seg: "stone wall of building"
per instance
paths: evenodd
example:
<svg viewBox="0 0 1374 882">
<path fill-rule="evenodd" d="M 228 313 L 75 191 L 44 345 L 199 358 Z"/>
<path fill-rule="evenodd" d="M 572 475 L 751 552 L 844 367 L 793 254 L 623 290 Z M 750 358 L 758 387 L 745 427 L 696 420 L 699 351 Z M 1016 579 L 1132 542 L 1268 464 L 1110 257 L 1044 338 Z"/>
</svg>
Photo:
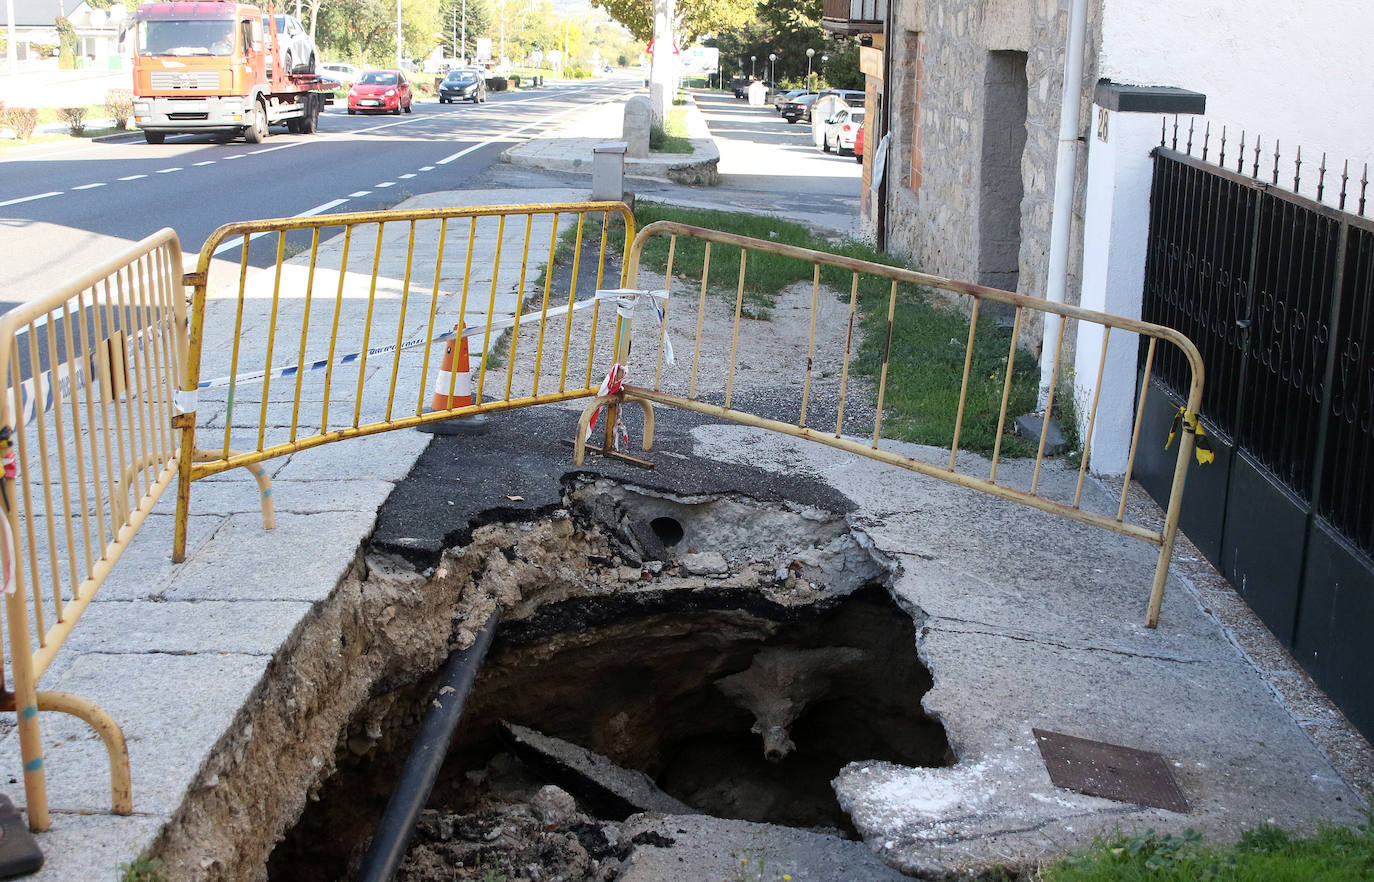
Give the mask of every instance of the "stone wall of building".
<svg viewBox="0 0 1374 882">
<path fill-rule="evenodd" d="M 972 282 L 985 276 L 987 258 L 1006 243 L 982 242 L 989 214 L 980 202 L 1007 190 L 984 185 L 984 149 L 998 150 L 1006 132 L 984 130 L 1001 120 L 988 99 L 1005 101 L 1005 80 L 988 76 L 991 53 L 1025 53 L 1025 139 L 1020 158 L 1021 185 L 1018 292 L 1034 296 L 1045 296 L 1054 184 L 1061 87 L 1068 13 L 1058 0 L 896 0 L 892 66 L 892 146 L 888 159 L 887 250 L 909 258 L 923 270 Z M 1084 73 L 1083 126 L 1087 125 L 1091 86 L 1096 80 L 1096 53 L 1090 48 Z M 1077 245 L 1070 259 L 1069 302 L 1077 302 Z M 1097 45 L 1097 4 L 1091 2 L 1088 46 Z M 1082 193 L 1075 197 L 1075 228 L 1071 241 L 1080 242 Z M 1026 343 L 1038 346 L 1038 323 L 1026 328 Z M 1015 138 L 1006 140 L 1007 149 L 1016 150 Z M 1080 171 L 1087 151 L 1080 151 Z M 998 141 L 984 145 L 985 136 Z"/>
</svg>

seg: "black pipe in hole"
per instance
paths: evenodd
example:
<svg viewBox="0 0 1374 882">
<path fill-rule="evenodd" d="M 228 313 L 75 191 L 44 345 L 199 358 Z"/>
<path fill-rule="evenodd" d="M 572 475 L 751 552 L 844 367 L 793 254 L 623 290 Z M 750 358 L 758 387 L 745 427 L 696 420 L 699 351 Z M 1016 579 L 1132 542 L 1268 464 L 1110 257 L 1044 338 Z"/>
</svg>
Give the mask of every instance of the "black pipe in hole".
<svg viewBox="0 0 1374 882">
<path fill-rule="evenodd" d="M 685 533 L 681 523 L 674 518 L 667 516 L 660 516 L 650 521 L 650 527 L 659 540 L 667 547 L 675 546 L 683 540 Z"/>
</svg>

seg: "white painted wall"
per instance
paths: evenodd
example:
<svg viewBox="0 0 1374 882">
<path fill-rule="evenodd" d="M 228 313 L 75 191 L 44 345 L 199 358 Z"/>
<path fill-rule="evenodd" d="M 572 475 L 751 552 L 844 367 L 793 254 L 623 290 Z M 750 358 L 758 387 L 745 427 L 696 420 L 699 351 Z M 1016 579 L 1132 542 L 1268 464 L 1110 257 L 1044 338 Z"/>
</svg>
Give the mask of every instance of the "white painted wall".
<svg viewBox="0 0 1374 882">
<path fill-rule="evenodd" d="M 1152 114 L 1109 113 L 1095 104 L 1088 139 L 1088 172 L 1085 205 L 1083 260 L 1080 305 L 1086 308 L 1131 318 L 1140 318 L 1147 242 L 1152 161 L 1148 153 L 1158 138 L 1158 118 Z M 1074 381 L 1080 437 L 1086 438 L 1089 417 L 1095 417 L 1089 456 L 1089 469 L 1098 474 L 1123 475 L 1127 466 L 1133 422 L 1138 336 L 1118 330 L 1111 332 L 1094 416 L 1092 410 L 1103 340 L 1102 326 L 1077 322 Z M 1101 137 L 1103 113 L 1108 113 L 1105 142 Z"/>
<path fill-rule="evenodd" d="M 1279 139 L 1283 149 L 1280 181 L 1291 184 L 1293 151 L 1302 145 L 1304 190 L 1310 194 L 1322 150 L 1328 153 L 1328 167 L 1349 159 L 1353 170 L 1367 161 L 1374 167 L 1374 0 L 1246 0 L 1242 3 L 1213 0 L 1103 0 L 1100 76 L 1122 84 L 1176 86 L 1207 95 L 1207 120 L 1228 125 L 1232 133 L 1244 127 L 1250 145 L 1257 131 L 1267 146 Z"/>
</svg>

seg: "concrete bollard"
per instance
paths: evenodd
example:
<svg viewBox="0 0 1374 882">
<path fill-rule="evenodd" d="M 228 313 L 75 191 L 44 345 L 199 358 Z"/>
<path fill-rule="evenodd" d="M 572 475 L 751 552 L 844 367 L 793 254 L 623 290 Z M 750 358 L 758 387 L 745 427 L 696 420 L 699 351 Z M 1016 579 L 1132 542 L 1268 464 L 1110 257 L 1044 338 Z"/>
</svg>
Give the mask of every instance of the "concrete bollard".
<svg viewBox="0 0 1374 882">
<path fill-rule="evenodd" d="M 592 191 L 591 196 L 593 201 L 622 201 L 624 193 L 624 160 L 628 145 L 625 141 L 611 141 L 596 145 L 593 149 Z"/>
<path fill-rule="evenodd" d="M 652 117 L 652 108 L 648 96 L 636 95 L 627 100 L 624 110 L 622 139 L 627 143 L 626 155 L 633 158 L 647 158 L 649 154 L 649 136 Z"/>
</svg>

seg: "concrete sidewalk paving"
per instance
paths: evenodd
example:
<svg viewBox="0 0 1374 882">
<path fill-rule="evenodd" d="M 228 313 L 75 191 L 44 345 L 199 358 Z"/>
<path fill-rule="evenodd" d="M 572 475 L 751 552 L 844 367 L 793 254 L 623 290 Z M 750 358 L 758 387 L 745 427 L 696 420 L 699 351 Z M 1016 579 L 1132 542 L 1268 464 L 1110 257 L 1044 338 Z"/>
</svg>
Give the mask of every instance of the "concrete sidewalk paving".
<svg viewBox="0 0 1374 882">
<path fill-rule="evenodd" d="M 919 652 L 935 681 L 923 704 L 944 725 L 957 763 L 937 770 L 858 762 L 841 772 L 835 789 L 870 847 L 905 872 L 1052 853 L 1114 828 L 1202 829 L 1225 836 L 1266 821 L 1306 829 L 1319 820 L 1356 823 L 1374 785 L 1368 745 L 1348 728 L 1230 592 L 1174 574 L 1158 631 L 1140 625 L 1154 555 L 1145 545 L 814 445 L 733 425 L 696 428 L 691 455 L 811 473 L 847 494 L 858 507 L 850 521 L 900 566 L 893 590 L 917 617 Z M 54 829 L 38 837 L 48 863 L 34 879 L 102 879 L 181 825 L 191 825 L 189 794 L 203 804 L 220 784 L 216 769 L 269 760 L 252 752 L 246 709 L 276 679 L 302 676 L 273 663 L 307 629 L 320 628 L 342 579 L 355 569 L 379 507 L 428 443 L 429 436 L 406 430 L 324 446 L 269 463 L 279 515 L 276 531 L 260 529 L 257 490 L 246 475 L 229 473 L 194 485 L 188 561 L 170 564 L 172 493 L 165 495 L 40 685 L 89 697 L 114 715 L 130 738 L 135 816 L 108 814 L 108 773 L 103 747 L 84 725 L 57 713 L 43 715 Z M 1182 814 L 1074 794 L 1051 785 L 1030 730 L 1034 727 L 1162 753 L 1195 810 Z M 397 207 L 579 201 L 588 193 L 567 189 L 431 193 Z M 577 159 L 580 133 L 613 117 L 610 108 L 597 120 L 582 119 L 531 145 L 560 161 Z M 206 840 L 198 878 L 225 878 L 234 828 Z M 0 790 L 23 805 L 17 736 L 8 727 L 0 748 L 5 773 Z M 549 464 L 551 481 L 572 468 L 570 458 Z M 1064 469 L 1053 469 L 1042 481 L 1072 480 Z M 691 198 L 709 203 L 711 191 L 693 188 Z M 240 831 L 258 821 L 244 816 L 233 823 Z M 265 312 L 270 300 L 248 301 Z"/>
<path fill-rule="evenodd" d="M 551 136 L 529 140 L 507 149 L 502 156 L 502 161 L 520 166 L 558 172 L 592 173 L 593 149 L 601 143 L 622 140 L 624 103 L 616 102 L 599 104 L 576 117 Z M 624 172 L 627 178 L 647 178 L 685 184 L 714 184 L 720 156 L 711 135 L 690 97 L 684 107 L 688 134 L 693 150 L 691 154 L 650 153 L 648 157 L 624 157 Z"/>
</svg>

